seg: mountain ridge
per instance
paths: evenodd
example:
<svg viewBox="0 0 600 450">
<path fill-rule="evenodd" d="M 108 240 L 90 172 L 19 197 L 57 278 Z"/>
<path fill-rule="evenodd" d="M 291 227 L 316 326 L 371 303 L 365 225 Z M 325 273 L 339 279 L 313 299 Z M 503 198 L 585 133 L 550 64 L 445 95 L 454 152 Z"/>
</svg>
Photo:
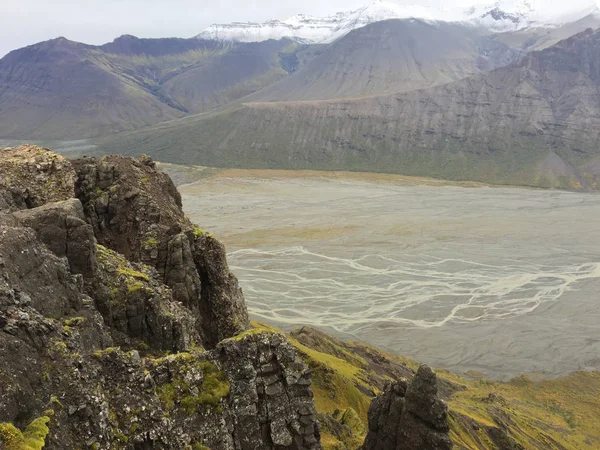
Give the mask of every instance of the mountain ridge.
<svg viewBox="0 0 600 450">
<path fill-rule="evenodd" d="M 530 53 L 518 62 L 495 70 L 432 88 L 391 95 L 352 100 L 332 100 L 317 102 L 277 102 L 247 103 L 224 110 L 161 125 L 155 129 L 142 130 L 98 141 L 100 151 L 109 152 L 124 149 L 132 154 L 144 150 L 163 160 L 178 163 L 225 167 L 311 169 L 376 171 L 459 180 L 468 180 L 505 184 L 578 189 L 598 189 L 597 154 L 596 142 L 600 117 L 596 55 L 600 50 L 600 32 L 588 30 L 544 50 Z M 171 154 L 170 148 L 182 149 Z"/>
<path fill-rule="evenodd" d="M 141 39 L 130 36 L 123 36 L 110 43 L 100 46 L 93 46 L 58 38 L 13 51 L 0 60 L 0 135 L 9 139 L 25 135 L 30 139 L 61 139 L 67 137 L 85 138 L 138 128 L 181 117 L 223 104 L 273 83 L 288 74 L 284 67 L 284 56 L 295 53 L 301 46 L 286 40 L 244 44 L 226 43 L 193 39 Z"/>
<path fill-rule="evenodd" d="M 595 1 L 582 5 L 571 10 L 551 13 L 538 2 L 527 0 L 500 0 L 493 3 L 476 5 L 467 7 L 439 8 L 410 4 L 397 4 L 389 1 L 377 0 L 375 2 L 352 11 L 339 12 L 331 16 L 321 17 L 299 14 L 282 21 L 273 19 L 262 23 L 244 22 L 236 22 L 229 24 L 214 24 L 196 36 L 199 38 L 248 42 L 258 42 L 269 39 L 291 38 L 307 43 L 330 43 L 354 30 L 379 21 L 393 19 L 417 19 L 435 22 L 456 22 L 484 28 L 492 32 L 513 31 L 534 27 L 555 27 L 578 20 L 590 14 L 600 14 L 600 9 Z"/>
</svg>

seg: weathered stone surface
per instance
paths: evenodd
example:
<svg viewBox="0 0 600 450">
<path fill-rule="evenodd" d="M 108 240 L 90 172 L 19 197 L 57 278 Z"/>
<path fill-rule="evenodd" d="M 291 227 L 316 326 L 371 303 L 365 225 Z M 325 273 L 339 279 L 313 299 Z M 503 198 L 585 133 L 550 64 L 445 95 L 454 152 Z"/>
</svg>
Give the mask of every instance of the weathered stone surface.
<svg viewBox="0 0 600 450">
<path fill-rule="evenodd" d="M 40 240 L 57 256 L 68 258 L 71 272 L 89 277 L 93 276 L 95 269 L 96 240 L 94 236 L 92 227 L 86 222 L 81 203 L 78 199 L 70 199 L 62 202 L 51 203 L 35 208 L 16 212 L 11 215 L 23 226 L 29 227 L 35 230 Z"/>
<path fill-rule="evenodd" d="M 222 341 L 216 349 L 231 382 L 231 404 L 235 417 L 233 433 L 236 449 L 245 450 L 258 450 L 276 448 L 311 449 L 319 449 L 320 433 L 310 385 L 310 373 L 305 364 L 300 361 L 294 348 L 284 335 L 266 332 L 256 334 L 250 333 L 242 337 Z M 290 377 L 289 372 L 293 372 L 297 376 Z"/>
<path fill-rule="evenodd" d="M 386 387 L 383 393 L 373 400 L 368 414 L 369 430 L 362 450 L 445 450 L 453 448 L 449 435 L 449 427 L 447 419 L 447 406 L 444 401 L 437 397 L 436 375 L 428 366 L 422 365 L 410 383 L 405 380 L 391 383 Z"/>
<path fill-rule="evenodd" d="M 201 284 L 201 294 L 198 302 L 206 344 L 211 347 L 223 339 L 237 334 L 248 327 L 248 314 L 243 294 L 236 277 L 231 273 L 227 264 L 225 248 L 216 238 L 204 233 L 195 233 L 194 238 L 193 255 L 194 261 Z"/>
<path fill-rule="evenodd" d="M 76 198 L 47 203 L 48 198 L 36 196 L 36 203 L 21 199 L 27 209 L 19 212 L 14 201 L 0 215 L 0 421 L 22 427 L 52 410 L 51 431 L 43 447 L 51 450 L 80 448 L 111 449 L 188 449 L 204 446 L 213 450 L 274 449 L 320 449 L 319 433 L 308 370 L 284 335 L 252 332 L 227 340 L 247 327 L 247 314 L 241 290 L 227 266 L 224 247 L 215 239 L 197 230 L 183 216 L 176 191 L 169 193 L 170 181 L 155 170 L 151 160 L 117 158 L 115 163 L 85 160 L 82 183 L 93 180 L 88 188 L 104 190 L 93 198 L 82 195 L 85 206 Z M 172 206 L 152 198 L 163 188 Z M 0 187 L 0 197 L 13 199 L 8 187 Z M 131 257 L 96 243 L 96 237 Z M 208 343 L 212 350 L 203 350 L 201 343 Z"/>
<path fill-rule="evenodd" d="M 55 202 L 69 199 L 74 197 L 74 191 L 75 173 L 70 163 L 65 158 L 46 149 L 31 145 L 25 145 L 21 147 L 0 149 L 0 212 L 13 211 L 41 206 L 49 202 Z"/>
<path fill-rule="evenodd" d="M 248 328 L 248 316 L 243 296 L 236 279 L 227 266 L 224 247 L 215 239 L 205 234 L 186 218 L 181 208 L 181 198 L 169 177 L 157 170 L 153 161 L 147 157 L 142 157 L 138 160 L 114 156 L 97 159 L 87 158 L 73 162 L 78 175 L 76 190 L 78 198 L 82 201 L 99 243 L 122 254 L 130 261 L 144 263 L 156 269 L 162 282 L 171 287 L 174 300 L 182 303 L 196 316 L 196 329 L 206 347 L 213 347 L 221 340 L 235 335 Z"/>
<path fill-rule="evenodd" d="M 12 303 L 7 303 L 6 307 L 13 306 L 17 307 L 24 306 L 31 307 L 46 317 L 56 319 L 81 308 L 82 301 L 77 278 L 72 275 L 66 260 L 59 258 L 48 250 L 37 238 L 35 231 L 29 228 L 4 226 L 0 220 L 0 278 L 17 293 Z"/>
<path fill-rule="evenodd" d="M 200 339 L 195 330 L 195 318 L 191 312 L 173 299 L 171 289 L 157 281 L 158 275 L 154 269 L 140 263 L 130 263 L 117 253 L 102 246 L 98 246 L 97 257 L 98 269 L 91 280 L 87 281 L 86 286 L 90 296 L 94 298 L 97 306 L 111 330 L 115 342 L 128 348 L 135 347 L 141 340 L 154 349 L 177 352 L 185 350 Z"/>
</svg>

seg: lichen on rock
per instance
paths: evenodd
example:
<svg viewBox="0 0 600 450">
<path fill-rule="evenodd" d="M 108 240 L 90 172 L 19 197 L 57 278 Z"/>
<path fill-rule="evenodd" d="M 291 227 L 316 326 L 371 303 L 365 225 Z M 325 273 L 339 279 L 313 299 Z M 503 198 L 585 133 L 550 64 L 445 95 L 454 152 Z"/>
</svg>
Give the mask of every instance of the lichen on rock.
<svg viewBox="0 0 600 450">
<path fill-rule="evenodd" d="M 213 450 L 280 449 L 320 449 L 319 434 L 308 370 L 284 335 L 271 332 L 247 333 L 248 319 L 243 294 L 227 265 L 224 247 L 214 238 L 201 232 L 183 216 L 180 197 L 169 178 L 158 171 L 149 158 L 134 159 L 115 157 L 71 163 L 43 149 L 24 147 L 0 152 L 0 169 L 13 173 L 34 173 L 33 180 L 13 187 L 14 178 L 4 178 L 0 186 L 0 302 L 0 433 L 0 447 L 14 449 L 162 449 L 209 448 Z M 36 182 L 50 179 L 56 190 L 43 196 Z M 32 168 L 32 154 L 36 162 L 51 161 Z M 44 413 L 51 409 L 55 412 L 51 419 Z"/>
<path fill-rule="evenodd" d="M 130 262 L 140 262 L 156 269 L 159 281 L 170 287 L 175 301 L 180 302 L 196 316 L 196 330 L 201 337 L 203 345 L 208 348 L 214 347 L 219 341 L 244 331 L 249 325 L 247 311 L 243 296 L 236 279 L 227 266 L 224 247 L 215 239 L 208 235 L 196 233 L 197 227 L 188 220 L 182 210 L 181 197 L 170 178 L 158 170 L 151 158 L 144 156 L 137 160 L 116 156 L 108 156 L 98 159 L 86 158 L 72 162 L 77 172 L 76 195 L 81 201 L 100 244 L 121 254 Z"/>
</svg>

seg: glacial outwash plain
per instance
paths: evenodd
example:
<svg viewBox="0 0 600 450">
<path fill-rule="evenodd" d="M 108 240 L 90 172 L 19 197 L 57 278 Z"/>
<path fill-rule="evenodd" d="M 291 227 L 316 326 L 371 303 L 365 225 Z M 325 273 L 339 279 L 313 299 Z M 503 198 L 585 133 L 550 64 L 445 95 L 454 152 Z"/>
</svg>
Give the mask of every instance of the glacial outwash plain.
<svg viewBox="0 0 600 450">
<path fill-rule="evenodd" d="M 534 377 L 548 378 L 578 370 L 600 370 L 600 312 L 597 307 L 600 286 L 600 197 L 594 193 L 487 186 L 475 183 L 451 184 L 437 180 L 377 174 L 333 172 L 247 170 L 197 171 L 201 181 L 180 186 L 185 212 L 208 231 L 218 233 L 228 248 L 230 264 L 242 283 L 252 317 L 290 330 L 300 322 L 458 372 L 480 372 L 494 378 L 507 379 L 530 371 Z"/>
</svg>

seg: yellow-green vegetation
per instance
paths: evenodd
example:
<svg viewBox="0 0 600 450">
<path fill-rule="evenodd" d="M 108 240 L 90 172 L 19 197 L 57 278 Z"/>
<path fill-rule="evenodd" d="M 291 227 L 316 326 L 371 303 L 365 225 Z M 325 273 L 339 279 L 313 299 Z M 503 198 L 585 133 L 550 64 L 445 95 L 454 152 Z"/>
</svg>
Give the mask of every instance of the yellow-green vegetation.
<svg viewBox="0 0 600 450">
<path fill-rule="evenodd" d="M 132 268 L 128 261 L 117 253 L 99 244 L 97 246 L 97 254 L 98 260 L 102 263 L 107 263 L 116 268 L 118 273 L 128 278 L 139 279 L 146 281 L 150 281 L 148 275 Z"/>
<path fill-rule="evenodd" d="M 210 448 L 203 445 L 197 442 L 194 442 L 191 446 L 191 450 L 210 450 Z"/>
<path fill-rule="evenodd" d="M 144 266 L 136 266 L 142 268 L 139 271 L 135 268 L 119 254 L 101 245 L 97 245 L 97 257 L 99 262 L 105 269 L 106 273 L 115 273 L 119 276 L 107 280 L 106 287 L 110 289 L 112 306 L 121 306 L 127 302 L 127 297 L 144 289 L 150 280 L 148 275 L 149 269 Z"/>
<path fill-rule="evenodd" d="M 47 415 L 35 419 L 29 424 L 23 432 L 10 423 L 0 423 L 0 443 L 5 450 L 41 450 L 45 445 L 45 441 L 49 431 L 47 424 L 52 419 Z"/>
<path fill-rule="evenodd" d="M 569 376 L 548 381 L 534 382 L 525 377 L 519 377 L 507 383 L 483 379 L 467 379 L 438 368 L 437 373 L 440 383 L 449 382 L 460 388 L 448 398 L 450 414 L 451 437 L 457 449 L 496 449 L 488 432 L 490 428 L 506 428 L 509 438 L 526 449 L 600 449 L 600 372 L 578 372 Z M 367 420 L 366 414 L 373 394 L 378 392 L 381 381 L 393 377 L 391 372 L 381 372 L 382 360 L 392 366 L 416 369 L 419 363 L 380 351 L 363 343 L 343 342 L 325 335 L 311 334 L 314 339 L 309 346 L 292 337 L 290 339 L 303 359 L 312 370 L 312 384 L 317 411 L 329 415 L 341 423 L 351 424 L 359 438 L 340 441 L 325 426 L 322 432 L 322 445 L 325 450 L 351 448 L 362 439 Z M 252 323 L 252 328 L 235 339 L 239 339 L 250 333 L 280 332 L 267 325 Z M 379 373 L 375 373 L 371 365 L 374 360 L 380 361 Z M 357 417 L 363 425 L 359 426 L 351 417 Z M 356 414 L 348 413 L 350 407 Z"/>
<path fill-rule="evenodd" d="M 66 358 L 69 353 L 67 345 L 65 342 L 57 338 L 53 338 L 50 343 L 49 348 L 49 352 L 53 357 L 57 357 Z"/>
<path fill-rule="evenodd" d="M 524 377 L 519 377 L 508 383 L 492 382 L 488 380 L 458 380 L 467 386 L 467 390 L 455 393 L 449 401 L 450 410 L 472 419 L 481 424 L 494 425 L 504 417 L 510 437 L 525 448 L 595 449 L 600 447 L 600 372 L 578 372 L 569 376 L 549 381 L 534 382 Z M 462 426 L 458 417 L 453 419 L 452 435 L 453 441 L 470 448 L 472 430 Z M 451 380 L 458 378 L 450 373 L 439 371 L 438 376 Z"/>
<path fill-rule="evenodd" d="M 96 350 L 93 355 L 96 359 L 101 359 L 105 356 L 115 353 L 121 350 L 120 347 L 110 347 L 100 350 Z"/>
<path fill-rule="evenodd" d="M 172 361 L 180 361 L 180 375 L 173 378 L 170 382 L 157 387 L 157 395 L 167 409 L 172 409 L 178 404 L 185 413 L 190 415 L 211 407 L 218 407 L 221 400 L 230 393 L 230 385 L 224 372 L 209 361 L 198 361 L 195 355 L 188 353 L 179 353 L 179 354 L 167 356 Z M 185 373 L 189 370 L 200 370 L 203 375 L 202 381 L 199 386 L 193 386 L 191 382 L 185 379 Z M 194 394 L 194 387 L 197 387 L 198 394 Z M 154 360 L 155 364 L 161 360 Z"/>
<path fill-rule="evenodd" d="M 84 323 L 86 318 L 82 317 L 71 317 L 73 318 L 68 318 L 63 321 L 64 325 L 67 326 L 73 327 L 74 326 L 78 326 Z"/>
<path fill-rule="evenodd" d="M 159 241 L 152 237 L 150 237 L 147 239 L 142 243 L 143 247 L 150 248 L 158 247 Z"/>
<path fill-rule="evenodd" d="M 131 294 L 140 291 L 144 286 L 141 282 L 137 281 L 127 285 L 127 290 L 129 294 Z"/>
<path fill-rule="evenodd" d="M 194 227 L 193 232 L 196 237 L 200 237 L 206 235 L 208 235 L 208 233 L 207 233 L 197 226 L 195 224 Z"/>
</svg>

